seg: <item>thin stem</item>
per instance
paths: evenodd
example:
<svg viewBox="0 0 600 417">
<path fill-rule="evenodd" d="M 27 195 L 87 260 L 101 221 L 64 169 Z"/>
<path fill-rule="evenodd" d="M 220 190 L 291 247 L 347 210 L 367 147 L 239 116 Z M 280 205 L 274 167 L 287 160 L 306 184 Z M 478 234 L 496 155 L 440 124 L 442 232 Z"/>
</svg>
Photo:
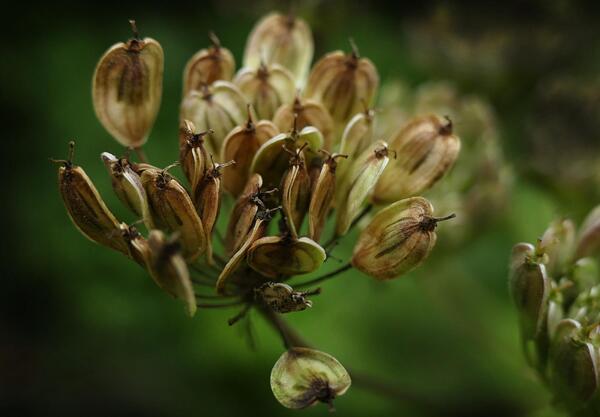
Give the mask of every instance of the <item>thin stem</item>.
<svg viewBox="0 0 600 417">
<path fill-rule="evenodd" d="M 251 303 L 247 303 L 240 312 L 233 317 L 228 320 L 229 327 L 233 325 L 246 316 L 252 305 Z"/>
<path fill-rule="evenodd" d="M 217 295 L 199 294 L 195 294 L 196 299 L 216 300 L 216 299 L 220 300 L 229 298 L 229 299 L 234 297 L 236 296 L 230 295 Z"/>
<path fill-rule="evenodd" d="M 293 347 L 311 347 L 307 342 L 303 340 L 301 336 L 282 319 L 279 315 L 269 308 L 265 307 L 259 308 L 259 310 L 263 316 L 267 319 L 268 323 L 279 333 L 286 349 L 289 349 Z"/>
<path fill-rule="evenodd" d="M 225 308 L 234 306 L 238 306 L 244 302 L 243 300 L 238 300 L 238 301 L 227 303 L 218 304 L 200 303 L 196 303 L 197 307 L 204 308 Z"/>
<path fill-rule="evenodd" d="M 215 289 L 213 288 L 215 288 L 215 284 L 216 283 L 203 280 L 201 280 L 197 278 L 190 278 L 191 282 L 195 285 L 207 287 Z"/>
<path fill-rule="evenodd" d="M 148 160 L 146 155 L 145 152 L 141 146 L 139 147 L 137 147 L 133 148 L 140 162 L 144 163 L 148 163 Z"/>
<path fill-rule="evenodd" d="M 353 267 L 351 263 L 348 263 L 335 270 L 320 277 L 315 278 L 292 286 L 295 288 L 300 288 L 308 286 L 311 286 L 332 278 L 352 268 Z"/>
</svg>

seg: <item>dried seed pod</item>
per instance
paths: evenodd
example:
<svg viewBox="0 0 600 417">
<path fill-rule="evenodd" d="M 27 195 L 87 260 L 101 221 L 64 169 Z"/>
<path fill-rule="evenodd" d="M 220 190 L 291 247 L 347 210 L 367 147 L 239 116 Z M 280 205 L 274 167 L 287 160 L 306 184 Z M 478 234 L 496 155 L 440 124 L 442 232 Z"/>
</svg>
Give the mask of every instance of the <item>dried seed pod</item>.
<svg viewBox="0 0 600 417">
<path fill-rule="evenodd" d="M 511 269 L 510 273 L 509 284 L 511 295 L 518 311 L 521 331 L 524 340 L 533 340 L 543 329 L 548 306 L 548 300 L 550 289 L 550 282 L 547 274 L 545 265 L 537 261 L 537 254 L 534 247 L 528 244 L 518 244 L 513 249 L 511 259 Z"/>
<path fill-rule="evenodd" d="M 386 143 L 382 141 L 378 141 L 371 149 L 368 149 L 354 161 L 350 170 L 338 188 L 336 203 L 337 212 L 336 223 L 336 235 L 341 236 L 347 232 L 355 218 L 359 215 L 361 207 L 378 181 L 389 161 L 389 151 Z"/>
<path fill-rule="evenodd" d="M 308 126 L 312 126 L 318 129 L 324 137 L 324 142 L 323 146 L 325 150 L 330 150 L 333 148 L 334 134 L 334 123 L 332 117 L 322 104 L 317 101 L 313 100 L 302 99 L 300 96 L 296 96 L 293 103 L 287 104 L 283 104 L 276 112 L 273 118 L 273 123 L 282 131 L 286 131 L 293 127 L 295 121 L 298 130 Z"/>
<path fill-rule="evenodd" d="M 396 151 L 398 156 L 382 176 L 373 195 L 374 203 L 387 203 L 418 194 L 432 186 L 448 172 L 457 158 L 460 148 L 460 139 L 452 133 L 452 122 L 447 118 L 430 115 L 422 117 L 417 117 L 408 122 L 390 141 L 390 147 Z"/>
<path fill-rule="evenodd" d="M 557 221 L 552 222 L 548 229 L 544 233 L 539 244 L 541 251 L 546 254 L 547 259 L 546 268 L 549 275 L 558 277 L 563 276 L 573 255 L 575 240 L 575 225 L 570 219 L 562 219 Z"/>
<path fill-rule="evenodd" d="M 318 176 L 314 183 L 308 212 L 309 220 L 309 237 L 318 243 L 322 232 L 335 195 L 336 179 L 337 158 L 347 158 L 347 155 L 333 154 L 326 159 L 321 168 Z"/>
<path fill-rule="evenodd" d="M 293 75 L 299 84 L 303 84 L 311 62 L 314 48 L 311 30 L 304 20 L 291 15 L 286 16 L 276 13 L 271 13 L 264 17 L 256 24 L 248 38 L 244 55 L 244 67 L 257 68 L 264 62 L 268 65 L 278 64 L 288 69 Z"/>
<path fill-rule="evenodd" d="M 278 108 L 283 104 L 292 101 L 295 93 L 295 86 L 293 77 L 284 67 L 277 65 L 268 66 L 261 64 L 258 69 L 248 68 L 244 68 L 239 71 L 234 80 L 234 83 L 251 103 L 259 119 L 272 119 Z"/>
<path fill-rule="evenodd" d="M 147 240 L 141 235 L 133 225 L 130 226 L 122 222 L 119 226 L 122 235 L 128 247 L 129 256 L 140 265 L 145 268 L 147 267 L 147 261 L 151 255 L 150 252 L 151 250 Z"/>
<path fill-rule="evenodd" d="M 356 244 L 351 262 L 354 267 L 378 280 L 385 280 L 395 278 L 410 271 L 422 263 L 428 256 L 435 244 L 437 238 L 435 231 L 438 222 L 452 218 L 454 215 L 441 218 L 433 217 L 433 208 L 427 200 L 421 197 L 414 197 L 397 202 L 380 211 L 372 220 L 370 224 L 362 231 Z"/>
<path fill-rule="evenodd" d="M 112 213 L 107 207 L 93 183 L 82 168 L 73 164 L 74 141 L 70 141 L 69 145 L 70 149 L 68 160 L 51 160 L 62 165 L 58 170 L 58 180 L 60 193 L 70 218 L 79 231 L 90 240 L 128 255 L 128 248 L 120 233 L 119 223 Z"/>
<path fill-rule="evenodd" d="M 250 170 L 253 158 L 260 147 L 270 139 L 278 135 L 280 130 L 271 122 L 267 120 L 262 120 L 256 123 L 252 119 L 250 108 L 248 108 L 248 119 L 246 123 L 233 129 L 224 140 L 222 151 L 222 160 L 233 160 L 237 163 L 224 172 L 223 179 L 223 185 L 225 189 L 235 196 L 238 196 L 243 190 L 251 174 Z"/>
<path fill-rule="evenodd" d="M 307 147 L 303 150 L 306 160 L 312 159 L 312 155 L 316 154 L 317 150 L 322 148 L 323 144 L 323 138 L 320 132 L 314 127 L 305 127 L 299 132 L 295 128 L 290 132 L 277 135 L 266 142 L 259 148 L 254 157 L 251 168 L 251 173 L 260 173 L 266 186 L 275 187 L 279 186 L 282 176 L 289 166 L 289 154 L 284 150 L 284 146 L 290 149 L 295 149 L 307 143 Z"/>
<path fill-rule="evenodd" d="M 315 271 L 322 265 L 326 258 L 326 253 L 322 247 L 311 239 L 304 237 L 298 239 L 294 239 L 287 236 L 280 237 L 274 236 L 259 238 L 252 245 L 247 254 L 247 259 L 248 265 L 256 271 L 265 276 L 272 278 L 279 278 L 282 276 L 289 276 L 305 274 Z"/>
<path fill-rule="evenodd" d="M 283 176 L 281 184 L 281 202 L 290 234 L 293 238 L 297 238 L 300 229 L 310 201 L 310 192 L 311 185 L 303 154 L 303 150 L 306 145 L 306 143 L 294 151 L 284 148 L 291 156 L 289 160 L 289 167 Z"/>
<path fill-rule="evenodd" d="M 200 219 L 186 190 L 167 172 L 168 168 L 163 170 L 145 170 L 142 174 L 142 183 L 147 193 L 150 205 L 150 211 L 156 225 L 161 228 L 180 233 L 180 238 L 185 258 L 190 261 L 194 260 L 205 251 L 207 244 L 207 238 Z"/>
<path fill-rule="evenodd" d="M 345 368 L 332 356 L 326 353 L 312 349 L 300 347 L 295 347 L 290 349 L 281 356 L 272 369 L 270 381 L 273 394 L 280 403 L 287 408 L 300 409 L 308 407 L 318 402 L 327 403 L 332 410 L 332 403 L 335 398 L 344 394 L 351 385 L 351 378 Z"/>
<path fill-rule="evenodd" d="M 159 287 L 174 297 L 183 300 L 186 304 L 188 313 L 192 318 L 196 311 L 196 301 L 192 283 L 189 276 L 189 272 L 185 261 L 181 254 L 181 248 L 178 240 L 174 237 L 167 239 L 161 230 L 151 230 L 148 239 L 148 245 L 150 249 L 149 255 L 147 259 L 147 266 L 152 277 Z"/>
<path fill-rule="evenodd" d="M 155 228 L 149 209 L 147 196 L 139 176 L 133 169 L 129 161 L 125 158 L 118 158 L 107 152 L 102 152 L 101 157 L 111 177 L 112 188 L 117 196 L 125 206 L 142 219 L 148 230 Z"/>
<path fill-rule="evenodd" d="M 235 164 L 234 160 L 222 164 L 214 163 L 212 169 L 208 170 L 203 180 L 198 185 L 193 194 L 194 202 L 199 216 L 202 222 L 204 232 L 206 236 L 206 254 L 209 265 L 213 265 L 212 248 L 212 232 L 219 213 L 220 201 L 221 169 Z"/>
<path fill-rule="evenodd" d="M 139 147 L 145 143 L 156 118 L 161 103 L 164 60 L 163 51 L 159 43 L 150 38 L 140 39 L 134 21 L 130 21 L 135 36 L 126 43 L 117 43 L 107 50 L 98 63 L 95 70 L 92 89 L 94 109 L 99 120 L 106 130 L 122 145 L 135 148 Z"/>
<path fill-rule="evenodd" d="M 600 254 L 600 205 L 590 212 L 584 221 L 580 229 L 575 250 L 575 259 L 577 259 L 596 254 Z"/>
<path fill-rule="evenodd" d="M 231 213 L 225 238 L 225 248 L 228 255 L 230 256 L 236 252 L 245 240 L 246 237 L 251 230 L 259 208 L 265 208 L 264 204 L 260 198 L 260 190 L 262 186 L 262 177 L 258 174 L 253 174 L 249 179 L 243 191 L 240 195 Z"/>
<path fill-rule="evenodd" d="M 219 154 L 224 140 L 231 130 L 244 122 L 246 111 L 246 100 L 243 95 L 234 84 L 224 81 L 217 81 L 209 86 L 204 85 L 200 91 L 192 90 L 183 99 L 180 111 L 180 120 L 191 120 L 198 131 L 207 131 L 212 129 L 213 133 L 209 134 L 207 143 L 209 152 L 215 155 Z"/>
<path fill-rule="evenodd" d="M 209 155 L 205 145 L 205 137 L 213 131 L 207 131 L 195 133 L 195 125 L 190 121 L 184 120 L 179 132 L 180 149 L 179 160 L 183 171 L 193 191 L 202 180 L 208 168 L 208 163 Z"/>
<path fill-rule="evenodd" d="M 331 52 L 319 60 L 314 66 L 310 74 L 304 95 L 307 98 L 319 101 L 329 112 L 337 126 L 340 130 L 352 116 L 360 111 L 363 106 L 362 101 L 370 105 L 374 99 L 379 83 L 379 76 L 376 68 L 372 62 L 368 59 L 360 57 L 356 48 L 353 43 L 353 51 L 347 55 L 340 51 Z"/>
<path fill-rule="evenodd" d="M 308 308 L 312 307 L 312 302 L 305 297 L 310 293 L 296 291 L 290 286 L 283 283 L 267 282 L 255 289 L 255 297 L 274 311 L 281 314 L 292 312 L 302 311 Z M 319 293 L 318 292 L 311 292 L 311 294 Z"/>
<path fill-rule="evenodd" d="M 209 85 L 218 80 L 231 81 L 235 68 L 235 60 L 232 53 L 226 48 L 222 47 L 220 41 L 214 33 L 210 32 L 209 37 L 212 44 L 209 48 L 202 49 L 195 53 L 186 64 L 183 75 L 183 94 L 184 96 L 192 90 L 201 90 L 203 85 Z"/>
<path fill-rule="evenodd" d="M 339 180 L 342 180 L 352 164 L 362 153 L 369 148 L 374 141 L 374 122 L 375 112 L 368 108 L 364 111 L 353 116 L 346 126 L 341 137 L 340 152 L 342 154 L 348 155 L 348 161 L 342 161 L 337 172 Z"/>
</svg>

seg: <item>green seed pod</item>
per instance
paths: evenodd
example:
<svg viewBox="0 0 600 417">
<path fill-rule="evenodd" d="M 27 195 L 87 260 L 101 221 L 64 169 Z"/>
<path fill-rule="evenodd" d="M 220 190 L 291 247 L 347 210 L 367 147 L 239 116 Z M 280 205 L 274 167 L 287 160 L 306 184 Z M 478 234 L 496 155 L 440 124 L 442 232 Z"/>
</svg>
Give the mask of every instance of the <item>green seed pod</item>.
<svg viewBox="0 0 600 417">
<path fill-rule="evenodd" d="M 279 278 L 282 276 L 289 276 L 305 274 L 315 271 L 322 265 L 326 258 L 326 254 L 323 248 L 311 239 L 304 237 L 298 239 L 294 239 L 287 236 L 282 237 L 270 236 L 256 240 L 248 251 L 247 258 L 248 265 L 256 271 L 265 276 L 272 278 Z"/>
<path fill-rule="evenodd" d="M 235 60 L 232 53 L 227 49 L 222 47 L 219 40 L 215 34 L 211 32 L 209 38 L 212 44 L 209 48 L 200 50 L 192 56 L 185 66 L 183 77 L 183 96 L 187 95 L 192 90 L 201 90 L 203 85 L 209 85 L 218 80 L 231 81 L 235 68 Z"/>
<path fill-rule="evenodd" d="M 336 129 L 341 129 L 353 115 L 360 112 L 364 102 L 370 105 L 374 99 L 379 83 L 379 76 L 376 68 L 372 62 L 368 59 L 360 57 L 354 44 L 353 51 L 347 55 L 341 51 L 332 52 L 326 55 L 315 64 L 310 74 L 304 95 L 306 98 L 318 101 L 329 111 L 336 125 Z"/>
<path fill-rule="evenodd" d="M 396 151 L 398 156 L 382 176 L 373 195 L 375 203 L 388 203 L 404 198 L 416 195 L 430 188 L 448 172 L 457 158 L 460 148 L 460 139 L 452 133 L 452 122 L 448 119 L 431 115 L 422 117 L 417 117 L 408 122 L 390 141 L 390 147 Z"/>
<path fill-rule="evenodd" d="M 438 222 L 452 218 L 454 215 L 439 218 L 433 217 L 433 208 L 427 200 L 421 197 L 413 197 L 395 203 L 380 211 L 362 232 L 354 249 L 352 265 L 366 274 L 378 280 L 385 280 L 395 278 L 410 271 L 422 263 L 428 256 L 435 244 L 437 237 L 435 231 Z"/>
<path fill-rule="evenodd" d="M 82 168 L 73 164 L 72 160 L 74 149 L 74 144 L 72 140 L 69 144 L 70 148 L 68 160 L 52 160 L 62 165 L 58 170 L 58 180 L 60 193 L 70 218 L 79 231 L 90 240 L 128 255 L 128 248 L 120 232 L 119 223 L 112 213 L 108 208 L 91 180 Z"/>
<path fill-rule="evenodd" d="M 264 119 L 268 120 L 272 119 L 278 108 L 283 104 L 289 102 L 293 99 L 295 92 L 295 86 L 293 76 L 283 67 L 278 65 L 268 66 L 262 64 L 258 69 L 248 68 L 241 69 L 236 76 L 233 82 L 245 96 L 254 108 L 259 119 Z"/>
<path fill-rule="evenodd" d="M 223 175 L 223 185 L 225 189 L 235 196 L 238 196 L 243 190 L 252 172 L 250 172 L 252 161 L 259 148 L 270 139 L 279 134 L 279 129 L 271 122 L 267 120 L 262 120 L 256 123 L 252 119 L 250 108 L 248 108 L 248 119 L 246 123 L 233 129 L 224 140 L 222 151 L 222 160 L 236 160 L 236 165 L 230 167 Z"/>
<path fill-rule="evenodd" d="M 163 51 L 159 43 L 150 38 L 140 39 L 134 21 L 130 21 L 135 36 L 126 43 L 117 43 L 107 50 L 98 63 L 94 72 L 92 91 L 94 108 L 97 116 L 104 128 L 123 146 L 136 148 L 141 146 L 145 143 L 156 118 L 161 103 L 164 59 Z"/>
<path fill-rule="evenodd" d="M 113 190 L 121 202 L 136 215 L 141 217 L 148 230 L 155 228 L 149 209 L 147 196 L 139 176 L 133 169 L 129 161 L 125 158 L 117 158 L 113 155 L 107 152 L 102 152 L 101 157 L 110 175 Z"/>
<path fill-rule="evenodd" d="M 292 128 L 295 121 L 297 129 L 301 130 L 305 127 L 312 126 L 319 130 L 323 136 L 324 140 L 323 146 L 325 150 L 330 150 L 333 148 L 334 132 L 334 122 L 329 113 L 322 104 L 317 101 L 304 99 L 297 95 L 292 104 L 283 104 L 276 112 L 273 118 L 273 123 L 282 131 L 287 131 Z"/>
<path fill-rule="evenodd" d="M 288 69 L 299 84 L 303 84 L 311 62 L 314 48 L 311 30 L 304 20 L 291 15 L 286 16 L 276 13 L 271 13 L 261 19 L 253 29 L 247 41 L 243 61 L 244 67 L 259 68 L 262 62 L 268 65 L 278 64 Z"/>
<path fill-rule="evenodd" d="M 587 256 L 600 254 L 600 205 L 590 212 L 584 221 L 580 229 L 575 250 L 575 260 Z"/>
<path fill-rule="evenodd" d="M 187 307 L 188 314 L 193 317 L 196 311 L 196 301 L 192 283 L 189 276 L 189 272 L 185 260 L 181 255 L 179 242 L 175 238 L 166 239 L 164 234 L 158 230 L 151 230 L 148 239 L 150 251 L 147 261 L 147 266 L 152 277 L 159 287 L 174 297 L 183 300 Z"/>
<path fill-rule="evenodd" d="M 388 155 L 389 153 L 387 143 L 380 141 L 360 155 L 352 165 L 347 175 L 341 183 L 336 194 L 336 206 L 337 210 L 336 225 L 336 235 L 341 236 L 347 232 L 355 218 L 359 215 L 362 206 L 377 183 L 388 163 L 389 159 Z"/>
<path fill-rule="evenodd" d="M 547 271 L 550 276 L 558 277 L 563 276 L 569 266 L 568 263 L 572 259 L 575 241 L 575 225 L 570 219 L 564 219 L 552 222 L 548 229 L 544 233 L 540 242 L 540 250 L 547 255 L 547 260 L 546 265 Z"/>
<path fill-rule="evenodd" d="M 185 175 L 190 185 L 193 191 L 202 180 L 208 168 L 209 155 L 205 145 L 205 138 L 211 131 L 195 133 L 195 125 L 190 121 L 184 120 L 180 128 L 179 135 L 180 150 L 179 157 L 180 164 Z"/>
<path fill-rule="evenodd" d="M 309 294 L 306 292 L 302 292 L 294 291 L 292 287 L 284 283 L 266 282 L 256 289 L 255 290 L 255 297 L 272 310 L 281 314 L 292 312 L 303 311 L 312 306 L 312 302 L 305 297 Z"/>
<path fill-rule="evenodd" d="M 292 152 L 284 148 L 291 156 L 289 160 L 289 167 L 283 176 L 281 184 L 281 202 L 290 234 L 293 238 L 297 238 L 300 229 L 310 201 L 310 180 L 303 154 L 304 145 Z"/>
<path fill-rule="evenodd" d="M 154 170 L 150 169 L 143 171 L 141 179 L 149 199 L 150 211 L 155 223 L 158 227 L 179 233 L 184 255 L 188 261 L 192 261 L 206 251 L 207 238 L 200 219 L 186 190 L 167 172 L 168 168 L 163 170 Z"/>
<path fill-rule="evenodd" d="M 323 146 L 323 138 L 320 132 L 314 127 L 305 127 L 299 133 L 295 128 L 290 132 L 280 134 L 270 139 L 260 147 L 254 157 L 251 168 L 251 173 L 259 173 L 262 177 L 266 186 L 273 187 L 279 186 L 283 175 L 289 165 L 289 154 L 283 149 L 286 147 L 291 150 L 298 148 L 307 143 L 307 145 L 303 152 L 306 160 L 311 160 L 312 156 Z"/>
<path fill-rule="evenodd" d="M 214 132 L 208 135 L 207 148 L 212 155 L 219 155 L 221 150 L 223 141 L 232 129 L 244 122 L 246 111 L 246 100 L 243 95 L 235 85 L 226 81 L 217 81 L 209 86 L 203 86 L 200 91 L 192 90 L 183 99 L 180 111 L 180 120 L 191 120 L 198 131 L 206 131 L 210 130 Z"/>
<path fill-rule="evenodd" d="M 345 368 L 332 356 L 326 353 L 312 349 L 300 347 L 295 347 L 290 349 L 281 356 L 273 367 L 270 380 L 271 388 L 276 399 L 285 407 L 295 409 L 303 409 L 319 402 L 327 404 L 332 408 L 332 403 L 335 398 L 344 394 L 351 385 L 351 378 Z"/>
<path fill-rule="evenodd" d="M 352 163 L 354 161 L 371 146 L 374 141 L 374 122 L 375 112 L 367 108 L 365 111 L 357 114 L 349 121 L 344 130 L 341 138 L 340 153 L 348 156 L 348 161 L 342 161 L 338 170 L 338 177 L 340 181 L 344 178 Z"/>
</svg>

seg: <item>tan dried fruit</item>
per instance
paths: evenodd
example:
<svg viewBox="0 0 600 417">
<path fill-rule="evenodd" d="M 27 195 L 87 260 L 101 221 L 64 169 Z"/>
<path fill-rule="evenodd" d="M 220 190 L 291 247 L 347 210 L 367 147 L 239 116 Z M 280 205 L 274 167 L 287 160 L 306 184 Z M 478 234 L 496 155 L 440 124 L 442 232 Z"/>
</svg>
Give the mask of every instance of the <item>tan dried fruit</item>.
<svg viewBox="0 0 600 417">
<path fill-rule="evenodd" d="M 354 267 L 378 280 L 385 280 L 395 278 L 410 271 L 422 263 L 428 256 L 435 244 L 436 240 L 435 230 L 437 223 L 454 217 L 454 215 L 441 218 L 433 217 L 433 208 L 427 200 L 421 197 L 413 197 L 395 203 L 385 208 L 375 215 L 371 222 L 362 232 L 356 244 L 351 262 Z"/>
<path fill-rule="evenodd" d="M 179 233 L 184 255 L 188 261 L 192 261 L 206 251 L 207 239 L 201 221 L 191 200 L 186 190 L 167 172 L 168 168 L 161 170 L 149 169 L 144 171 L 141 178 L 149 200 L 150 210 L 155 223 L 158 227 Z"/>
<path fill-rule="evenodd" d="M 201 90 L 203 85 L 209 85 L 218 80 L 231 81 L 235 68 L 235 60 L 232 53 L 226 48 L 222 47 L 220 41 L 214 33 L 210 32 L 209 37 L 212 44 L 209 48 L 202 49 L 195 53 L 186 64 L 183 75 L 183 93 L 184 97 L 190 90 Z"/>
<path fill-rule="evenodd" d="M 184 120 L 179 132 L 180 150 L 179 160 L 183 171 L 193 191 L 202 180 L 208 168 L 209 155 L 205 145 L 205 137 L 213 131 L 207 131 L 195 133 L 195 125 L 190 121 Z"/>
<path fill-rule="evenodd" d="M 278 64 L 288 69 L 293 75 L 299 84 L 303 84 L 311 62 L 314 48 L 311 30 L 304 20 L 291 15 L 286 16 L 276 13 L 271 13 L 260 20 L 256 25 L 249 36 L 244 53 L 244 67 L 257 68 L 264 62 L 268 65 Z"/>
<path fill-rule="evenodd" d="M 349 169 L 352 164 L 365 150 L 369 148 L 374 141 L 375 111 L 368 109 L 353 116 L 346 126 L 341 137 L 340 152 L 342 154 L 348 155 L 348 160 L 343 162 L 339 165 L 337 174 L 340 181 L 344 178 Z"/>
<path fill-rule="evenodd" d="M 310 192 L 311 185 L 309 176 L 304 158 L 303 151 L 306 145 L 306 143 L 299 148 L 292 151 L 287 149 L 284 144 L 284 149 L 289 155 L 289 166 L 282 179 L 281 186 L 281 202 L 289 231 L 293 238 L 297 238 L 300 229 L 310 201 Z"/>
<path fill-rule="evenodd" d="M 352 116 L 361 111 L 363 103 L 372 104 L 379 84 L 379 76 L 376 68 L 370 60 L 359 56 L 356 48 L 353 44 L 353 51 L 349 54 L 339 51 L 329 53 L 319 60 L 312 68 L 304 94 L 306 98 L 318 101 L 327 109 L 336 124 L 336 128 L 341 129 Z"/>
<path fill-rule="evenodd" d="M 236 76 L 233 82 L 245 96 L 252 105 L 259 119 L 264 119 L 268 120 L 272 119 L 278 108 L 283 104 L 292 101 L 295 93 L 295 86 L 293 77 L 284 67 L 277 65 L 268 66 L 261 64 L 258 69 L 248 68 L 241 69 Z"/>
<path fill-rule="evenodd" d="M 127 244 L 130 257 L 140 265 L 145 268 L 147 267 L 147 262 L 150 255 L 150 248 L 148 242 L 137 230 L 133 225 L 130 226 L 124 223 L 120 223 L 120 230 L 124 240 Z"/>
<path fill-rule="evenodd" d="M 163 51 L 159 43 L 150 38 L 140 39 L 134 21 L 130 21 L 135 36 L 126 43 L 117 43 L 107 50 L 98 63 L 95 70 L 92 89 L 94 109 L 99 120 L 106 130 L 121 144 L 128 147 L 138 148 L 145 143 L 156 118 L 161 103 L 164 59 Z"/>
<path fill-rule="evenodd" d="M 379 181 L 373 195 L 373 201 L 379 204 L 392 202 L 418 194 L 430 188 L 450 170 L 458 156 L 460 149 L 460 139 L 453 133 L 452 122 L 447 118 L 431 115 L 412 118 L 390 141 L 390 147 L 396 151 L 398 156 L 390 165 Z"/>
<path fill-rule="evenodd" d="M 253 158 L 260 147 L 270 139 L 278 135 L 279 131 L 273 123 L 267 120 L 261 120 L 256 123 L 252 120 L 250 109 L 248 109 L 248 119 L 246 123 L 233 129 L 225 139 L 223 144 L 222 155 L 222 160 L 233 160 L 237 163 L 224 172 L 222 180 L 225 189 L 235 196 L 238 196 L 243 190 L 251 174 L 250 170 Z"/>
</svg>

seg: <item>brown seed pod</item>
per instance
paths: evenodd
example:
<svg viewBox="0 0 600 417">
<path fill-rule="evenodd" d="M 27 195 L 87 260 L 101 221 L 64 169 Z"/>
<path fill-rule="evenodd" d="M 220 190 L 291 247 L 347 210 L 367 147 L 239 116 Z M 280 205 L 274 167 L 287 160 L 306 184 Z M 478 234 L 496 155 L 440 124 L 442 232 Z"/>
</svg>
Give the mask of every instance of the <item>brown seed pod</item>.
<svg viewBox="0 0 600 417">
<path fill-rule="evenodd" d="M 289 159 L 289 167 L 283 176 L 281 184 L 281 202 L 285 216 L 289 232 L 293 238 L 297 238 L 300 229 L 310 201 L 310 192 L 311 185 L 309 176 L 304 158 L 303 151 L 307 144 L 306 143 L 299 148 L 293 151 L 284 146 L 284 150 L 292 156 Z"/>
<path fill-rule="evenodd" d="M 289 15 L 285 16 L 277 13 L 271 13 L 260 20 L 249 35 L 244 54 L 243 67 L 258 68 L 263 61 L 266 65 L 278 64 L 288 69 L 293 75 L 299 84 L 303 84 L 311 62 L 314 48 L 311 30 L 304 20 Z"/>
<path fill-rule="evenodd" d="M 220 41 L 214 33 L 210 32 L 209 37 L 212 44 L 209 48 L 201 49 L 190 58 L 185 67 L 183 75 L 183 93 L 184 97 L 190 90 L 201 90 L 203 85 L 209 85 L 218 80 L 231 81 L 235 68 L 235 60 L 232 53 L 226 48 L 222 47 Z"/>
<path fill-rule="evenodd" d="M 377 203 L 387 203 L 418 194 L 430 188 L 448 172 L 458 156 L 460 148 L 460 139 L 452 133 L 452 122 L 447 118 L 431 115 L 413 118 L 390 140 L 390 147 L 396 151 L 398 156 L 384 173 L 378 183 L 373 196 L 373 201 Z"/>
<path fill-rule="evenodd" d="M 378 280 L 385 280 L 395 278 L 415 268 L 426 259 L 436 242 L 436 236 L 435 229 L 439 221 L 453 218 L 454 214 L 443 218 L 433 218 L 433 208 L 427 200 L 421 197 L 414 197 L 397 202 L 380 211 L 362 232 L 354 249 L 352 260 L 352 265 L 366 274 Z"/>
<path fill-rule="evenodd" d="M 296 291 L 290 286 L 284 283 L 267 282 L 255 289 L 255 298 L 257 299 L 274 311 L 283 314 L 291 312 L 303 311 L 312 306 L 312 301 L 306 298 L 307 295 L 318 294 L 320 290 L 308 292 L 300 292 Z"/>
<path fill-rule="evenodd" d="M 150 205 L 150 210 L 155 223 L 158 227 L 179 233 L 184 255 L 188 261 L 193 261 L 206 250 L 207 240 L 201 221 L 187 192 L 167 171 L 168 167 L 162 170 L 145 170 L 142 174 L 142 183 L 147 193 Z"/>
<path fill-rule="evenodd" d="M 179 160 L 183 171 L 193 191 L 202 180 L 208 168 L 208 163 L 209 155 L 205 145 L 205 137 L 213 131 L 207 131 L 195 133 L 195 125 L 190 121 L 184 120 L 179 132 L 180 150 Z"/>
<path fill-rule="evenodd" d="M 127 244 L 129 256 L 140 265 L 145 268 L 147 267 L 147 262 L 150 255 L 150 248 L 147 241 L 137 230 L 134 225 L 128 225 L 122 222 L 119 226 L 124 240 Z"/>
<path fill-rule="evenodd" d="M 235 196 L 238 196 L 243 190 L 251 173 L 250 170 L 253 158 L 260 147 L 270 139 L 278 135 L 279 131 L 273 123 L 267 120 L 262 120 L 256 123 L 252 119 L 250 108 L 248 106 L 248 119 L 246 123 L 233 129 L 224 140 L 222 151 L 222 160 L 233 160 L 237 163 L 224 172 L 222 180 L 225 189 Z"/>
<path fill-rule="evenodd" d="M 336 177 L 337 162 L 336 159 L 341 158 L 347 158 L 347 155 L 334 154 L 330 154 L 321 167 L 319 174 L 314 184 L 308 212 L 309 220 L 309 237 L 318 243 L 322 232 L 329 212 L 335 197 Z"/>
<path fill-rule="evenodd" d="M 128 255 L 128 248 L 120 233 L 119 223 L 112 213 L 107 207 L 93 183 L 82 168 L 73 164 L 74 141 L 70 141 L 69 145 L 70 149 L 68 160 L 51 160 L 62 165 L 58 170 L 58 180 L 60 193 L 70 218 L 79 231 L 90 240 Z"/>
<path fill-rule="evenodd" d="M 370 105 L 374 99 L 379 83 L 379 76 L 376 68 L 372 62 L 368 59 L 360 57 L 354 43 L 353 50 L 350 54 L 346 54 L 341 51 L 332 52 L 326 55 L 315 64 L 310 74 L 304 95 L 307 98 L 319 101 L 329 112 L 336 124 L 336 128 L 341 129 L 352 116 L 361 111 L 363 101 Z"/>
<path fill-rule="evenodd" d="M 207 136 L 208 139 L 206 143 L 208 151 L 214 155 L 220 154 L 223 141 L 233 128 L 244 123 L 246 112 L 246 99 L 235 85 L 226 81 L 217 81 L 209 86 L 203 86 L 200 91 L 192 90 L 185 96 L 182 102 L 180 112 L 180 120 L 189 120 L 193 122 L 198 132 L 211 130 L 214 132 Z"/>
<path fill-rule="evenodd" d="M 342 154 L 348 155 L 348 160 L 343 162 L 339 165 L 337 173 L 339 181 L 342 181 L 352 164 L 365 150 L 369 148 L 374 141 L 375 112 L 367 107 L 364 111 L 353 116 L 346 126 L 341 137 L 340 152 Z"/>
<path fill-rule="evenodd" d="M 315 100 L 303 99 L 297 95 L 293 103 L 282 104 L 276 112 L 273 118 L 273 123 L 278 127 L 280 131 L 287 131 L 293 127 L 294 121 L 296 122 L 297 129 L 301 130 L 305 127 L 312 126 L 318 129 L 324 137 L 323 149 L 331 150 L 333 146 L 334 136 L 334 123 L 332 118 L 329 113 L 322 104 Z"/>
<path fill-rule="evenodd" d="M 150 38 L 140 39 L 134 21 L 130 21 L 134 34 L 133 38 L 126 43 L 118 43 L 109 48 L 101 58 L 96 67 L 93 79 L 92 91 L 94 108 L 97 116 L 104 128 L 120 143 L 125 146 L 136 148 L 144 144 L 156 118 L 161 103 L 164 59 L 163 51 L 159 43 Z"/>
<path fill-rule="evenodd" d="M 141 217 L 148 230 L 153 229 L 154 225 L 150 214 L 147 197 L 139 175 L 135 172 L 127 158 L 118 158 L 107 152 L 102 152 L 101 157 L 110 175 L 113 190 L 122 203 L 135 214 Z"/>
<path fill-rule="evenodd" d="M 185 261 L 181 254 L 181 248 L 177 239 L 177 234 L 168 239 L 165 236 L 160 230 L 151 230 L 148 239 L 149 254 L 147 260 L 147 266 L 152 277 L 159 287 L 174 297 L 184 301 L 189 315 L 193 317 L 197 309 L 195 296 L 192 283 L 189 276 L 189 272 Z"/>
<path fill-rule="evenodd" d="M 283 104 L 292 101 L 295 93 L 295 86 L 293 76 L 283 67 L 278 65 L 268 66 L 261 64 L 258 69 L 248 68 L 244 68 L 240 70 L 233 81 L 238 87 L 252 105 L 259 119 L 264 119 L 268 120 L 272 119 L 278 108 Z"/>
</svg>

